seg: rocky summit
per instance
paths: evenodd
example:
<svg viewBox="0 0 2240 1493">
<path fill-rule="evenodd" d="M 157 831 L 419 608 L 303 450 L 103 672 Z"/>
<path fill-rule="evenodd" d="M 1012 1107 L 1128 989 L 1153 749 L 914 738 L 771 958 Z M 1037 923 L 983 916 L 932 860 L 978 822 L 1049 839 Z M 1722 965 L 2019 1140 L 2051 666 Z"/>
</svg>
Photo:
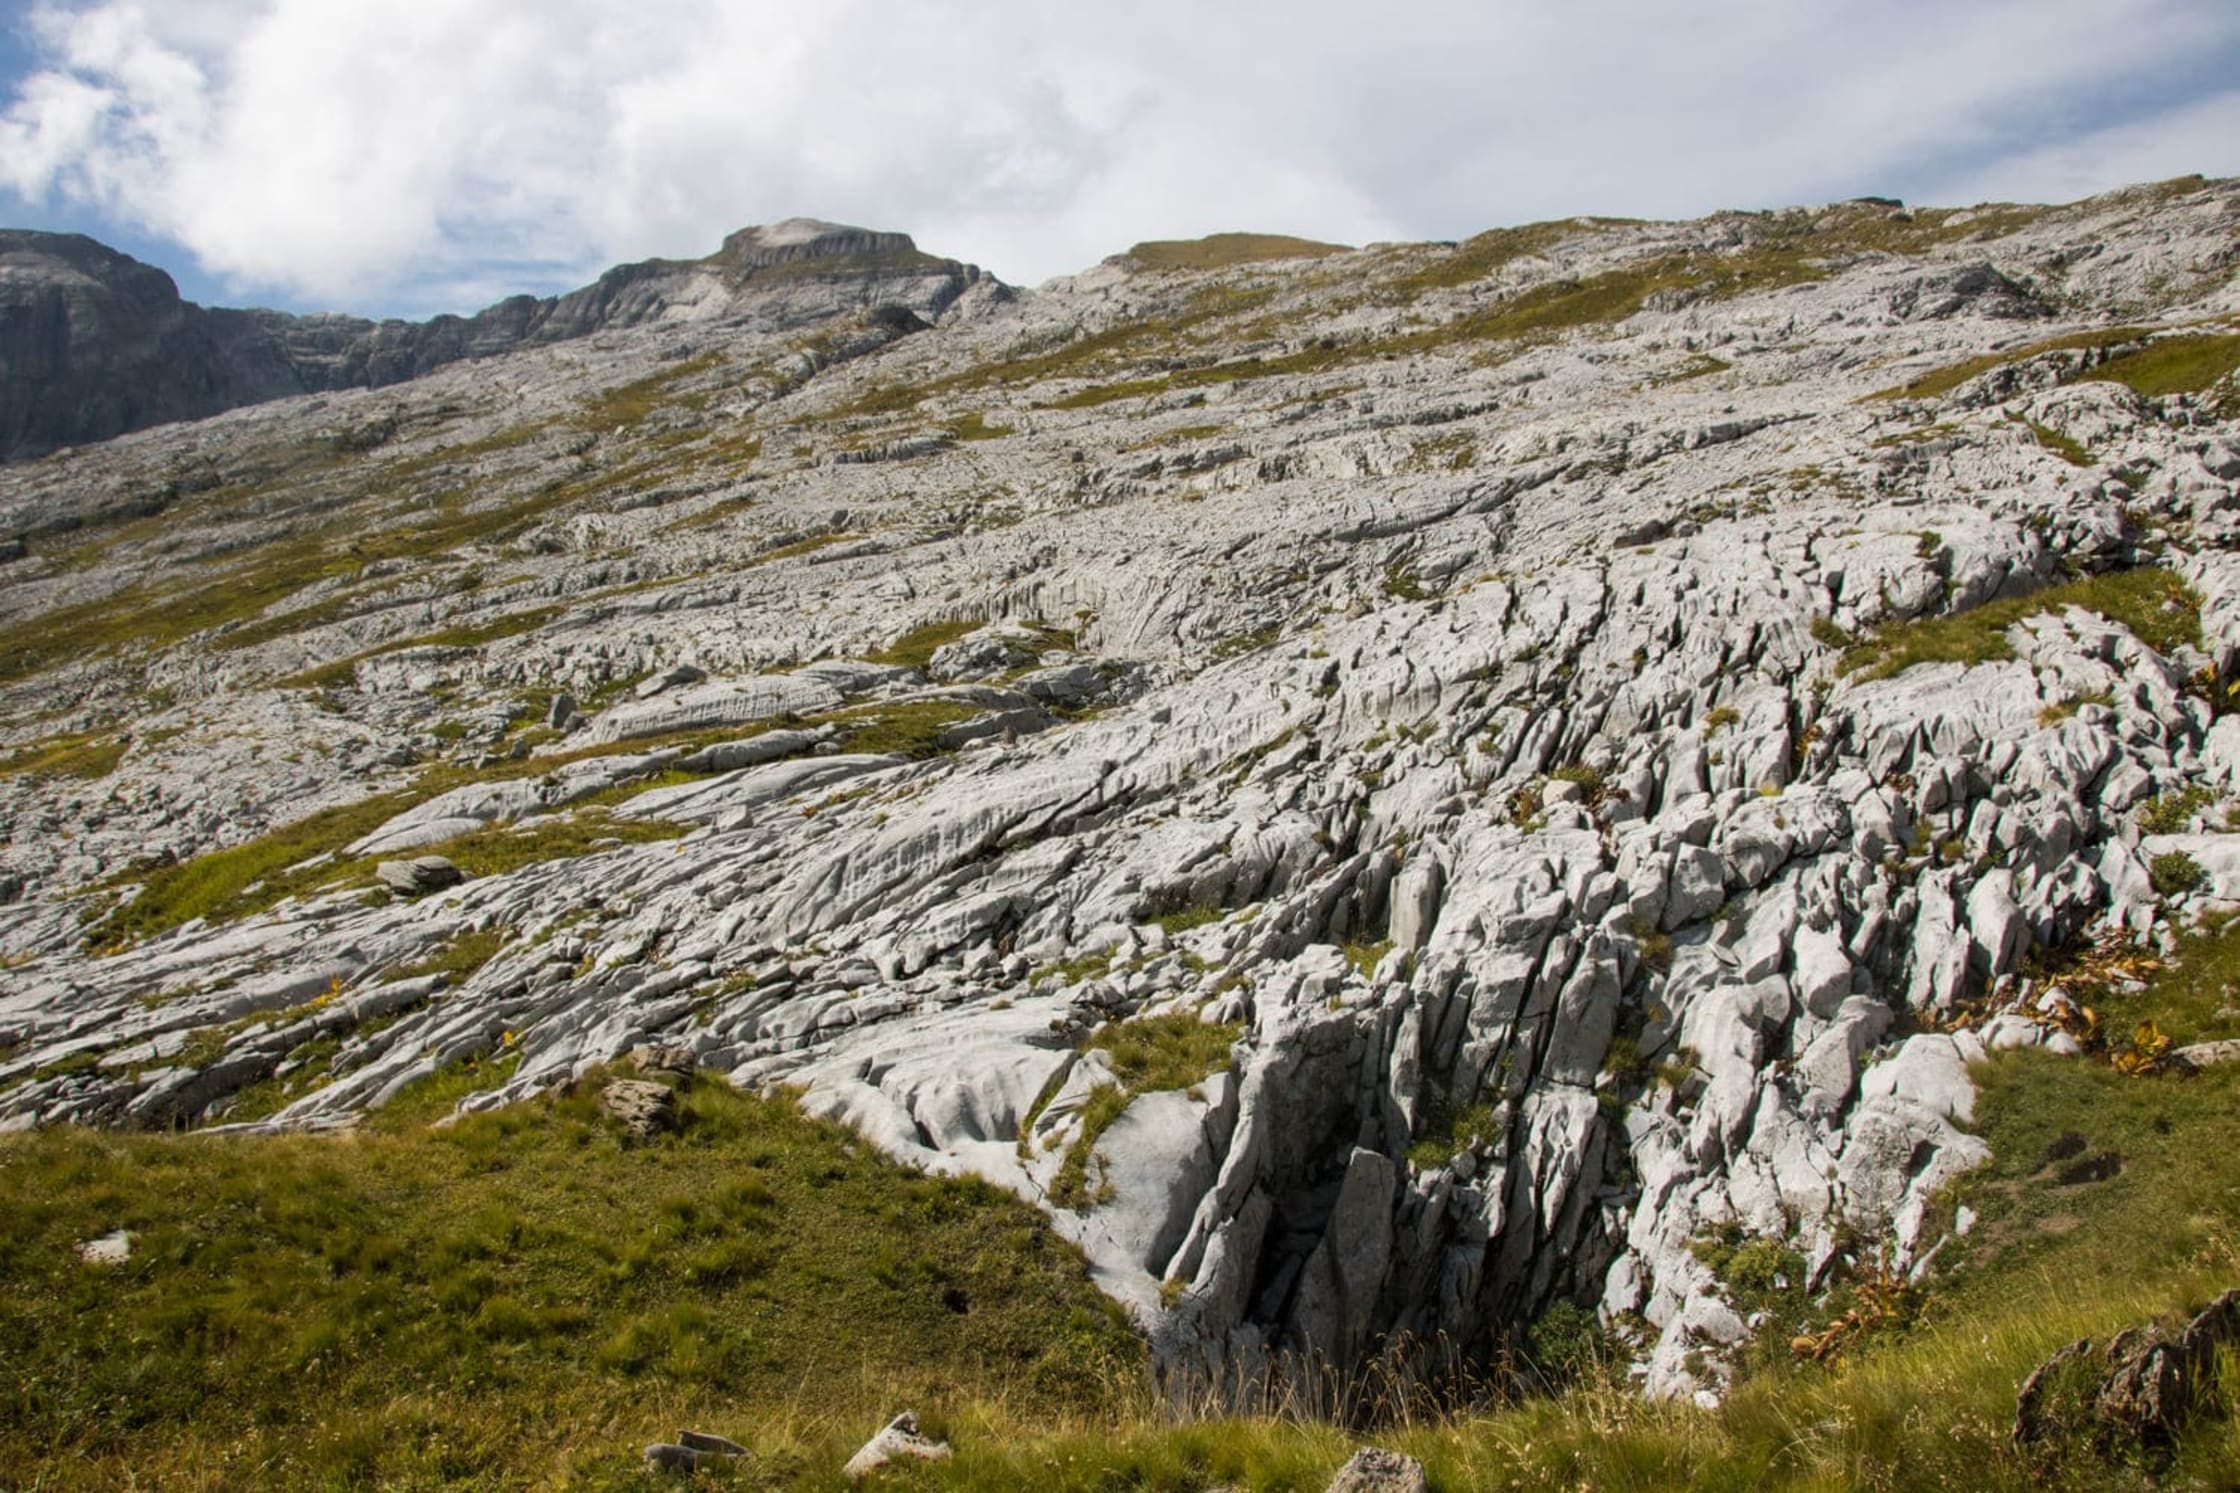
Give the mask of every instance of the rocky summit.
<svg viewBox="0 0 2240 1493">
<path fill-rule="evenodd" d="M 1880 199 L 1677 223 L 1582 219 L 1362 250 L 1247 234 L 1140 247 L 1030 292 L 883 234 L 798 221 L 736 234 L 710 259 L 619 268 L 582 292 L 419 325 L 197 310 L 155 272 L 83 240 L 0 240 L 0 519 L 0 1125 L 337 1129 L 422 1084 L 456 1082 L 464 1111 L 505 1105 L 638 1058 L 778 1092 L 927 1172 L 981 1176 L 1042 1207 L 1148 1339 L 1164 1384 L 1229 1400 L 1484 1364 L 1552 1308 L 1596 1313 L 1651 1396 L 1717 1396 L 1755 1322 L 1722 1261 L 1765 1240 L 1816 1289 L 1865 1262 L 1919 1275 L 1965 1222 L 1936 1200 L 1985 1156 L 1969 1066 L 1989 1051 L 2100 1041 L 2057 973 L 2080 949 L 2154 946 L 2240 902 L 2240 718 L 2240 182 L 2188 178 L 2057 207 L 1910 208 Z"/>
</svg>

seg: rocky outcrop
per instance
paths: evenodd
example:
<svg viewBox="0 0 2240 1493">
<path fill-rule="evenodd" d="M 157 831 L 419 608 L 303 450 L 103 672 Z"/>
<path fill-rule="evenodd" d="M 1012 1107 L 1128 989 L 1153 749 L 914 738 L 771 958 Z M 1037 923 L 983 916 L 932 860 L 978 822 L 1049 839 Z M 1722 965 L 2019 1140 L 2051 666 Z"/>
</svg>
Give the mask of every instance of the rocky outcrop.
<svg viewBox="0 0 2240 1493">
<path fill-rule="evenodd" d="M 2060 1349 L 2028 1377 L 2019 1390 L 2011 1438 L 2026 1451 L 2082 1435 L 2103 1452 L 2128 1460 L 2142 1456 L 2166 1463 L 2191 1418 L 2218 1405 L 2217 1357 L 2240 1342 L 2240 1291 L 2226 1291 L 2180 1326 L 2155 1323 L 2125 1329 L 2096 1351 L 2090 1340 L 2079 1340 Z"/>
<path fill-rule="evenodd" d="M 303 393 L 395 385 L 462 361 L 656 323 L 751 323 L 778 329 L 873 314 L 892 332 L 929 326 L 969 291 L 1002 289 L 976 268 L 920 253 L 908 236 L 796 219 L 733 234 L 716 254 L 699 261 L 649 261 L 612 268 L 592 284 L 558 297 L 513 296 L 469 317 L 446 315 L 424 322 L 208 309 L 181 300 L 170 276 L 83 236 L 0 229 L 0 461 L 22 459 L 162 424 Z"/>
<path fill-rule="evenodd" d="M 2129 199 L 2009 218 L 1973 240 L 1955 214 L 1902 254 L 1888 207 L 1568 229 L 1458 285 L 1456 251 L 1427 245 L 1157 275 L 1110 266 L 837 358 L 827 338 L 747 322 L 705 339 L 664 322 L 365 394 L 279 403 L 6 473 L 0 515 L 100 502 L 161 470 L 238 474 L 159 522 L 95 520 L 64 549 L 37 535 L 0 598 L 10 759 L 76 769 L 0 772 L 0 867 L 19 884 L 0 912 L 0 1125 L 223 1123 L 242 1088 L 272 1078 L 286 1102 L 262 1129 L 333 1127 L 448 1068 L 504 1049 L 479 1109 L 580 1081 L 642 1046 L 675 1045 L 730 1082 L 784 1092 L 914 1166 L 982 1177 L 1038 1203 L 1140 1325 L 1176 1394 L 1347 1411 L 1376 1389 L 1485 1369 L 1554 1305 L 1595 1313 L 1651 1394 L 1714 1397 L 1755 1325 L 1706 1244 L 1748 1238 L 1824 1286 L 1868 1249 L 1893 1272 L 1935 1268 L 1941 1186 L 1982 1158 L 1970 1064 L 2017 1045 L 2073 1052 L 2074 1000 L 2033 972 L 2080 939 L 2156 941 L 2240 895 L 2227 811 L 2240 787 L 2240 438 L 2230 384 L 2148 395 L 2101 376 L 2125 355 L 2240 312 L 2222 254 L 2236 188 L 2206 183 L 2167 211 Z M 176 861 L 257 841 L 258 881 L 201 922 L 121 900 Z M 362 893 L 377 866 L 470 832 L 525 864 L 382 903 Z M 344 466 L 297 474 L 264 453 L 379 416 L 396 434 Z M 792 284 L 813 226 L 739 245 L 743 273 Z M 1499 334 L 1594 281 L 1609 318 Z M 1947 369 L 1945 393 L 1885 392 Z M 843 237 L 841 260 L 896 250 Z"/>
</svg>

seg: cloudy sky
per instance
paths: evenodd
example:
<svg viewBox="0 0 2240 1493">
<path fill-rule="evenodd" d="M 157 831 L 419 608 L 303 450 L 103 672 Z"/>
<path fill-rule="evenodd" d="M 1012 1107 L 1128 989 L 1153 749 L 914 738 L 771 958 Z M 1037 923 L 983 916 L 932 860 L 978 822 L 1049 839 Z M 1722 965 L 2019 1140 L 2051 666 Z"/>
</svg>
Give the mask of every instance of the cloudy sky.
<svg viewBox="0 0 2240 1493">
<path fill-rule="evenodd" d="M 709 253 L 731 228 L 803 214 L 911 231 L 927 247 L 1026 284 L 1083 267 L 1138 240 L 1246 227 L 1349 242 L 1459 237 L 1487 227 L 1579 213 L 1665 217 L 1883 193 L 1915 201 L 2068 200 L 2123 183 L 2194 172 L 2240 175 L 2240 3 L 2206 0 L 1358 0 L 1090 0 L 81 0 L 0 4 L 0 224 L 88 231 L 165 267 L 202 301 L 418 315 L 578 284 L 615 261 Z"/>
</svg>

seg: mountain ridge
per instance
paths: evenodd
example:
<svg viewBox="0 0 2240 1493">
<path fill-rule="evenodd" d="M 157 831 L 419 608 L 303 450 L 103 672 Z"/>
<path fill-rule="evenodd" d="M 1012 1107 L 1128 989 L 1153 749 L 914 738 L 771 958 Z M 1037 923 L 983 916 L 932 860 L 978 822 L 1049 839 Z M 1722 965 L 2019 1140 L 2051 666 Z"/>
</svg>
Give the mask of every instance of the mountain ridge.
<svg viewBox="0 0 2240 1493">
<path fill-rule="evenodd" d="M 182 300 L 170 275 L 83 235 L 0 229 L 0 461 L 17 460 L 162 424 L 295 395 L 394 385 L 458 362 L 633 327 L 666 317 L 815 319 L 889 303 L 931 320 L 974 286 L 1001 293 L 1000 283 L 969 265 L 921 254 L 907 234 L 876 232 L 807 218 L 738 231 L 702 260 L 649 260 L 614 266 L 588 285 L 555 296 L 510 295 L 469 316 L 440 315 L 423 322 L 201 306 Z M 820 304 L 803 300 L 801 282 L 760 295 L 787 276 L 812 275 L 830 294 Z"/>
</svg>

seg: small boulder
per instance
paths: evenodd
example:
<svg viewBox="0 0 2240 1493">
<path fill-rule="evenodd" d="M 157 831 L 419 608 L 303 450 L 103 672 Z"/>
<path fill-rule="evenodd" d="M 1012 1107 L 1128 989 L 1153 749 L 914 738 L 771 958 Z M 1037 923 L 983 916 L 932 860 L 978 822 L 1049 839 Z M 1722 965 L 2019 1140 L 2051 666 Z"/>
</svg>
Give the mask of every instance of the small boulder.
<svg viewBox="0 0 2240 1493">
<path fill-rule="evenodd" d="M 552 695 L 547 717 L 547 724 L 551 729 L 566 730 L 570 721 L 578 715 L 578 703 L 571 693 L 560 692 Z"/>
<path fill-rule="evenodd" d="M 402 895 L 420 895 L 456 885 L 465 879 L 465 874 L 448 859 L 438 856 L 423 856 L 408 860 L 380 862 L 376 868 L 376 879 L 384 886 Z"/>
<path fill-rule="evenodd" d="M 898 1460 L 911 1459 L 930 1461 L 948 1460 L 952 1453 L 947 1443 L 930 1439 L 921 1434 L 914 1413 L 906 1411 L 892 1421 L 858 1451 L 843 1468 L 844 1475 L 851 1481 L 859 1481 Z"/>
<path fill-rule="evenodd" d="M 629 1063 L 636 1072 L 648 1079 L 687 1078 L 699 1063 L 690 1047 L 677 1043 L 642 1045 L 632 1049 L 628 1056 Z"/>
<path fill-rule="evenodd" d="M 612 1081 L 601 1093 L 601 1106 L 635 1138 L 647 1139 L 674 1124 L 676 1117 L 676 1093 L 668 1084 L 628 1079 Z"/>
<path fill-rule="evenodd" d="M 1340 1469 L 1326 1493 L 1429 1493 L 1428 1477 L 1422 1464 L 1413 1458 L 1381 1448 L 1363 1447 Z"/>
<path fill-rule="evenodd" d="M 687 1429 L 679 1431 L 676 1443 L 651 1443 L 644 1449 L 643 1460 L 651 1470 L 689 1474 L 704 1468 L 721 1468 L 751 1455 L 747 1448 L 724 1437 Z"/>
<path fill-rule="evenodd" d="M 122 1265 L 130 1260 L 135 1236 L 131 1230 L 119 1229 L 104 1235 L 77 1244 L 76 1251 L 81 1261 L 89 1265 L 104 1266 Z"/>
<path fill-rule="evenodd" d="M 2066 1432 L 2087 1432 L 2102 1450 L 2126 1457 L 2143 1455 L 2158 1460 L 2168 1457 L 2190 1417 L 2216 1400 L 2218 1350 L 2240 1344 L 2240 1289 L 2226 1292 L 2179 1328 L 2156 1324 L 2125 1329 L 2096 1354 L 2087 1339 L 2064 1346 L 2028 1377 L 2019 1391 L 2011 1438 L 2026 1447 Z"/>
<path fill-rule="evenodd" d="M 699 1465 L 699 1454 L 691 1448 L 672 1443 L 654 1443 L 644 1447 L 643 1460 L 651 1470 L 685 1474 L 695 1472 Z"/>
</svg>

